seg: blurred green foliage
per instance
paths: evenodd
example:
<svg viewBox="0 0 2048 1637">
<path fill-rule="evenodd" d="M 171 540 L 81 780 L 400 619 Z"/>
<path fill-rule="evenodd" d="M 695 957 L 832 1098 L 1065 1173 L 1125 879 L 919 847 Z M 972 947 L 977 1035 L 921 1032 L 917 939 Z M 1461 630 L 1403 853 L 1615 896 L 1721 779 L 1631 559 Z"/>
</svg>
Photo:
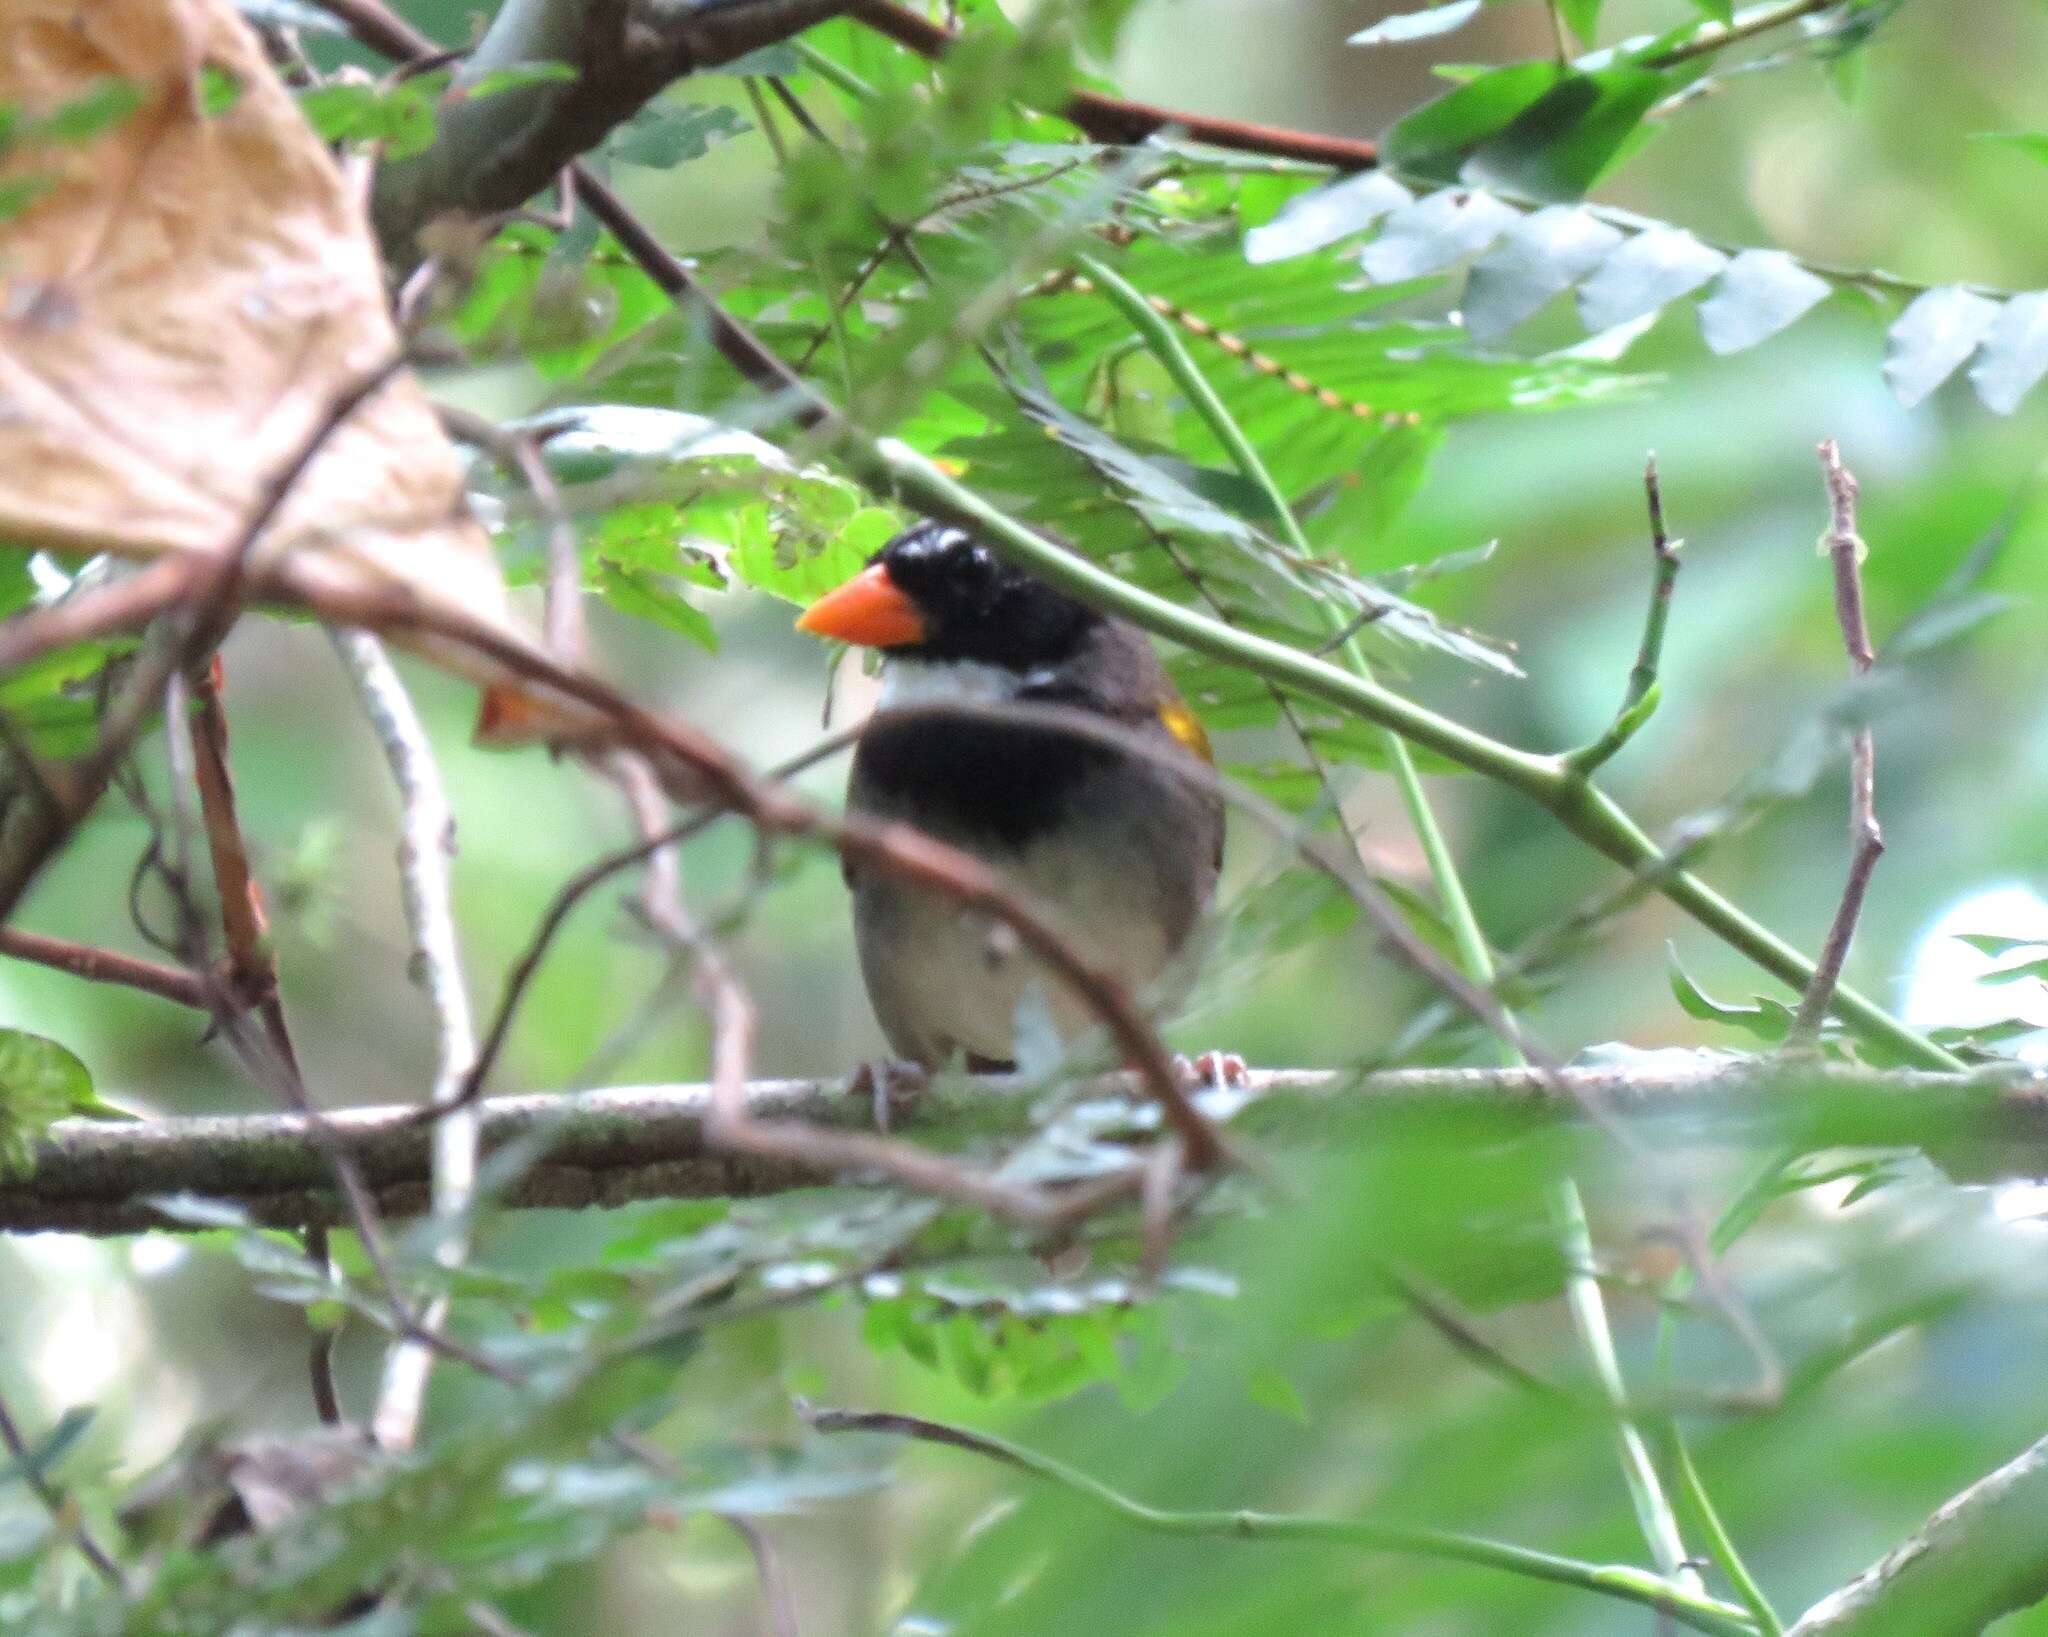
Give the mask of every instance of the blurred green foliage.
<svg viewBox="0 0 2048 1637">
<path fill-rule="evenodd" d="M 941 70 L 842 20 L 729 76 L 691 79 L 615 132 L 595 159 L 722 299 L 868 431 L 903 437 L 983 495 L 1143 585 L 1302 648 L 1361 615 L 1373 662 L 1403 690 L 1510 743 L 1551 751 L 1594 739 L 1622 701 L 1651 571 L 1640 473 L 1653 448 L 1683 558 L 1655 713 L 1601 777 L 1658 833 L 1711 834 L 1707 873 L 1796 943 L 1817 943 L 1842 881 L 1843 730 L 1874 720 L 1887 851 L 1848 972 L 1878 997 L 2009 1054 L 2044 1020 L 2027 895 L 1980 896 L 2048 869 L 2048 666 L 2029 592 L 2044 576 L 2039 313 L 1996 293 L 2042 281 L 2039 138 L 2048 17 L 2024 0 L 1736 10 L 1715 0 L 1446 6 L 1343 47 L 1389 9 L 965 5 L 965 39 Z M 1008 1433 L 1162 1509 L 1264 1508 L 1464 1531 L 1595 1563 L 1646 1561 L 1598 1392 L 1557 1299 L 1567 1271 L 1544 1202 L 1561 1174 L 1585 1185 L 1626 1378 L 1691 1454 L 1729 1535 L 1781 1614 L 1794 1615 L 2048 1425 L 2040 1229 L 2016 1195 L 1956 1187 L 1917 1155 L 1830 1150 L 1794 1121 L 1738 1150 L 1623 1146 L 1472 1117 L 1265 1138 L 1271 1166 L 1214 1189 L 1149 1284 L 1134 1223 L 1112 1217 L 1051 1259 L 966 1213 L 859 1189 L 602 1213 L 484 1213 L 462 1272 L 436 1271 L 437 1229 L 403 1232 L 401 1267 L 452 1298 L 449 1329 L 518 1383 L 442 1367 L 422 1448 L 385 1467 L 250 1453 L 249 1437 L 307 1430 L 306 1321 L 336 1327 L 343 1399 L 367 1406 L 385 1339 L 377 1281 L 345 1235 L 329 1280 L 287 1239 L 213 1216 L 190 1238 L 0 1244 L 0 1392 L 28 1424 L 29 1454 L 0 1469 L 0 1627 L 70 1633 L 478 1630 L 477 1603 L 529 1632 L 769 1631 L 746 1541 L 706 1516 L 753 1519 L 804 1632 L 1649 1633 L 1649 1610 L 1490 1568 L 1324 1542 L 1165 1538 L 968 1452 L 809 1429 L 801 1402 L 888 1408 Z M 440 327 L 462 357 L 430 382 L 447 401 L 540 430 L 577 525 L 598 650 L 611 674 L 768 766 L 812 740 L 828 675 L 786 609 L 845 575 L 905 514 L 793 439 L 683 313 L 581 217 L 504 227 Z M 315 1096 L 331 1106 L 415 1099 L 432 1061 L 426 1009 L 406 977 L 382 771 L 313 631 L 245 621 L 226 651 L 242 809 L 274 907 L 286 1005 Z M 1615 875 L 1526 802 L 1425 761 L 1481 922 L 1497 947 L 1551 949 L 1508 993 L 1553 1045 L 1769 1049 L 1788 998 L 1652 899 L 1553 938 Z M 1237 834 L 1213 954 L 1175 1039 L 1281 1065 L 1492 1058 L 1469 1027 L 1404 1036 L 1434 1000 L 1283 847 Z M 686 883 L 761 1005 L 760 1072 L 837 1074 L 876 1054 L 832 860 L 724 826 L 691 843 Z M 470 746 L 466 691 L 414 666 L 461 821 L 456 890 L 473 989 L 487 1000 L 561 877 L 626 834 L 609 794 L 545 760 Z M 613 893 L 574 919 L 528 1000 L 495 1084 L 523 1089 L 701 1077 L 708 1043 L 686 988 Z M 1311 822 L 1342 820 L 1426 940 L 1453 943 L 1372 732 L 1209 660 L 1171 655 L 1234 774 Z M 78 1086 L 163 1114 L 246 1108 L 256 1096 L 189 1016 L 18 963 L 0 973 L 0 1019 L 76 1053 Z M 1175 143 L 1103 151 L 1048 114 L 1072 84 L 1118 81 L 1147 97 L 1389 137 L 1401 189 Z M 146 815 L 112 800 L 41 880 L 24 918 L 50 933 L 126 945 Z M 1272 511 L 1102 292 L 1075 278 L 1075 255 L 1100 257 L 1167 317 L 1299 516 L 1315 558 L 1282 547 Z M 1812 445 L 1831 435 L 1860 477 L 1880 686 L 1849 691 L 1817 535 L 1826 517 Z M 90 744 L 107 650 L 68 651 L 0 683 L 0 706 L 46 756 Z M 1677 1209 L 1727 1228 L 1724 1284 L 1785 1367 L 1781 1404 L 1731 1410 L 1760 1364 L 1668 1248 Z M 425 142 L 439 84 L 311 89 L 306 112 L 334 139 Z M 1082 1176 L 1130 1119 L 1056 1103 L 1022 1164 Z M 539 581 L 543 524 L 520 482 L 475 467 L 514 585 Z M 109 1597 L 65 1543 L 73 1519 L 141 1545 L 131 1601 Z M 303 1479 L 321 1498 L 264 1533 L 209 1540 L 235 1505 Z M 40 133 L 0 122 L 0 141 L 80 142 L 128 112 L 113 92 Z M 50 600 L 80 564 L 11 563 L 6 607 Z M 2012 972 L 1987 995 L 1954 978 L 1960 932 Z M 54 1116 L 25 1106 L 15 1053 L 0 1063 L 0 1133 Z M 401 9 L 440 39 L 468 38 L 467 8 L 424 0 Z M 1782 11 L 1730 54 L 1702 30 Z M 161 807 L 168 773 L 155 744 L 140 769 Z M 323 69 L 352 51 L 309 31 Z M 816 130 L 758 82 L 775 74 Z"/>
</svg>

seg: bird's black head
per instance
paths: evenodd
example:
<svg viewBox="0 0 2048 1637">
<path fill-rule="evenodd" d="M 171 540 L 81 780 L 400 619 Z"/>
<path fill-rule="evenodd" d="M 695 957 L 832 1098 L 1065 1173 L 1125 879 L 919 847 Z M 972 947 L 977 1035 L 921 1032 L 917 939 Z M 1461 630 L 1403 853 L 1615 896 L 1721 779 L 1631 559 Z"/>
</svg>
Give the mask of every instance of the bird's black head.
<svg viewBox="0 0 2048 1637">
<path fill-rule="evenodd" d="M 928 520 L 899 533 L 874 556 L 865 572 L 812 606 L 798 623 L 811 632 L 923 659 L 976 661 L 1022 672 L 1059 663 L 1073 656 L 1101 616 L 1024 571 L 1009 566 L 963 530 Z"/>
</svg>

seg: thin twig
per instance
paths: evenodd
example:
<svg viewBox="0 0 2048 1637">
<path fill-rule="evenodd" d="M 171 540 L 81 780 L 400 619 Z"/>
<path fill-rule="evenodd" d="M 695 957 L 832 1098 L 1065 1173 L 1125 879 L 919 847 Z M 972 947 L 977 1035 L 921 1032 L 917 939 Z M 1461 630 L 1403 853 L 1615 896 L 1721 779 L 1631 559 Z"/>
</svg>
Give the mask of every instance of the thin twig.
<svg viewBox="0 0 2048 1637">
<path fill-rule="evenodd" d="M 754 1561 L 762 1592 L 765 1617 L 772 1637 L 800 1637 L 794 1601 L 787 1575 L 772 1542 L 758 1523 L 748 1517 L 731 1513 L 719 1513 L 720 1518 L 740 1536 Z"/>
<path fill-rule="evenodd" d="M 0 675 L 9 674 L 62 647 L 138 631 L 158 615 L 186 598 L 204 574 L 206 560 L 196 555 L 170 555 L 105 584 L 72 593 L 47 606 L 15 614 L 0 623 Z"/>
<path fill-rule="evenodd" d="M 1622 702 L 1610 725 L 1597 740 L 1566 756 L 1566 764 L 1576 776 L 1585 777 L 1611 759 L 1645 724 L 1659 703 L 1661 655 L 1680 563 L 1681 541 L 1672 541 L 1667 535 L 1655 454 L 1647 456 L 1643 479 L 1651 529 L 1653 572 L 1649 602 L 1636 660 L 1631 670 Z"/>
<path fill-rule="evenodd" d="M 1119 145 L 1139 144 L 1156 135 L 1173 133 L 1215 147 L 1330 166 L 1341 171 L 1367 170 L 1380 164 L 1378 145 L 1368 140 L 1337 137 L 1178 110 L 1089 91 L 1072 93 L 1057 111 L 1097 142 Z M 892 0 L 855 0 L 849 11 L 856 20 L 916 54 L 935 61 L 943 58 L 959 37 L 953 31 Z"/>
<path fill-rule="evenodd" d="M 334 1373 L 334 1356 L 338 1335 L 337 1327 L 330 1324 L 316 1325 L 309 1347 L 309 1379 L 316 1412 L 323 1425 L 337 1428 L 346 1422 Z M 332 1280 L 334 1273 L 327 1227 L 313 1224 L 304 1230 L 303 1243 L 307 1257 L 324 1280 Z"/>
<path fill-rule="evenodd" d="M 4 1397 L 0 1397 L 0 1447 L 13 1463 L 8 1475 L 24 1482 L 61 1532 L 70 1537 L 91 1566 L 117 1593 L 125 1597 L 130 1592 L 125 1573 L 84 1520 L 75 1504 L 49 1479 L 38 1452 L 28 1444 Z"/>
<path fill-rule="evenodd" d="M 1471 1563 L 1649 1606 L 1692 1628 L 1724 1637 L 1752 1637 L 1744 1609 L 1676 1586 L 1638 1567 L 1583 1562 L 1479 1537 L 1372 1519 L 1257 1512 L 1243 1509 L 1184 1511 L 1159 1508 L 1126 1495 L 1090 1475 L 1039 1452 L 983 1432 L 909 1415 L 801 1407 L 806 1420 L 821 1433 L 874 1432 L 939 1444 L 982 1456 L 1050 1483 L 1138 1527 L 1159 1533 L 1217 1539 L 1307 1541 Z"/>
<path fill-rule="evenodd" d="M 411 970 L 428 997 L 436 1026 L 436 1076 L 424 1103 L 431 1107 L 451 1102 L 476 1059 L 477 1046 L 452 907 L 453 816 L 429 739 L 394 665 L 376 637 L 357 629 L 329 633 L 380 747 L 401 803 L 402 829 L 398 853 L 402 901 L 412 948 Z M 479 1150 L 479 1125 L 474 1109 L 464 1109 L 435 1122 L 432 1165 L 433 1209 L 444 1225 L 434 1255 L 443 1268 L 459 1267 L 468 1247 L 461 1225 L 474 1200 Z M 434 1351 L 415 1336 L 402 1339 L 390 1353 L 370 1428 L 381 1449 L 408 1449 L 416 1436 Z M 428 1305 L 422 1324 L 437 1331 L 447 1315 L 444 1295 Z"/>
<path fill-rule="evenodd" d="M 263 1025 L 267 1045 L 292 1076 L 300 1073 L 282 1007 L 274 952 L 269 936 L 267 918 L 239 820 L 229 753 L 228 723 L 220 695 L 221 674 L 217 657 L 190 680 L 191 707 L 187 723 L 202 824 L 214 873 L 226 959 L 226 982 L 235 1005 L 254 1010 Z"/>
<path fill-rule="evenodd" d="M 808 431 L 828 432 L 839 428 L 840 416 L 795 371 L 707 293 L 679 258 L 675 257 L 601 179 L 580 163 L 571 169 L 580 200 L 637 264 L 676 302 L 703 320 L 713 346 L 748 380 L 769 394 L 772 405 L 785 409 L 798 426 Z"/>
<path fill-rule="evenodd" d="M 485 450 L 507 474 L 524 483 L 545 526 L 547 575 L 543 632 L 550 650 L 567 663 L 580 663 L 587 651 L 578 535 L 558 487 L 533 434 L 504 426 L 457 406 L 439 405 L 436 411 L 445 429 L 458 440 Z"/>
<path fill-rule="evenodd" d="M 1870 879 L 1885 846 L 1874 806 L 1874 731 L 1866 721 L 1854 731 L 1850 754 L 1850 864 L 1841 899 L 1784 1045 L 1794 1049 L 1810 1047 L 1817 1039 L 1830 1007 L 1855 933 Z M 1863 601 L 1861 562 L 1867 549 L 1857 530 L 1857 482 L 1842 464 L 1837 441 L 1828 438 L 1818 448 L 1830 505 L 1830 527 L 1821 542 L 1832 566 L 1836 614 L 1855 679 L 1866 677 L 1875 663 Z"/>
<path fill-rule="evenodd" d="M 210 1009 L 212 988 L 206 979 L 188 970 L 140 957 L 0 925 L 0 955 L 44 965 L 86 980 L 130 987 L 202 1011 Z"/>
</svg>

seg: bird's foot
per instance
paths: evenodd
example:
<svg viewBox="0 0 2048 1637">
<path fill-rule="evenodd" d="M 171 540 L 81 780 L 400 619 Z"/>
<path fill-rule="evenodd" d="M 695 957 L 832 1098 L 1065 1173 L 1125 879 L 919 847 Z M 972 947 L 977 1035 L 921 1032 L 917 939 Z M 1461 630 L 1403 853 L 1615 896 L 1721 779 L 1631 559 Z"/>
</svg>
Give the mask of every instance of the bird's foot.
<svg viewBox="0 0 2048 1637">
<path fill-rule="evenodd" d="M 1175 1055 L 1174 1066 L 1192 1089 L 1223 1089 L 1244 1090 L 1249 1084 L 1249 1070 L 1244 1058 L 1234 1053 L 1210 1049 L 1191 1060 L 1180 1054 Z"/>
<path fill-rule="evenodd" d="M 899 1119 L 908 1119 L 914 1116 L 929 1088 L 929 1074 L 922 1066 L 909 1060 L 877 1059 L 860 1064 L 848 1081 L 848 1094 L 868 1099 L 876 1131 L 887 1134 Z"/>
</svg>

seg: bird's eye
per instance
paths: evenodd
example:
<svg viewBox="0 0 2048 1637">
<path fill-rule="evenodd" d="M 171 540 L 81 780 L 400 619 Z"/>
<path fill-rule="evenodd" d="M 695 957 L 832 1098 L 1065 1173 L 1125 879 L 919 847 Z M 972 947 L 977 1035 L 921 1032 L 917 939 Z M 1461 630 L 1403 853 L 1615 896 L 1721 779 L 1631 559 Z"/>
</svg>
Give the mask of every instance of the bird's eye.
<svg viewBox="0 0 2048 1637">
<path fill-rule="evenodd" d="M 948 577 L 955 592 L 965 596 L 978 597 L 986 593 L 996 578 L 996 564 L 985 548 L 975 547 L 956 555 Z"/>
</svg>

